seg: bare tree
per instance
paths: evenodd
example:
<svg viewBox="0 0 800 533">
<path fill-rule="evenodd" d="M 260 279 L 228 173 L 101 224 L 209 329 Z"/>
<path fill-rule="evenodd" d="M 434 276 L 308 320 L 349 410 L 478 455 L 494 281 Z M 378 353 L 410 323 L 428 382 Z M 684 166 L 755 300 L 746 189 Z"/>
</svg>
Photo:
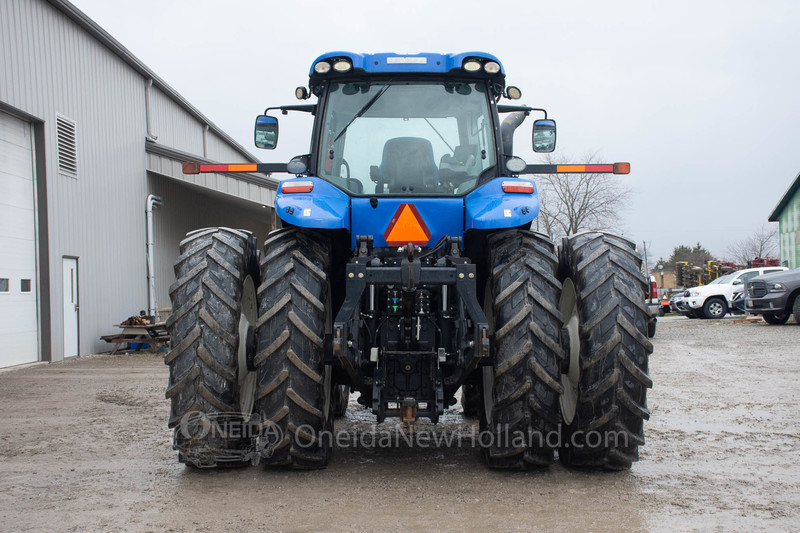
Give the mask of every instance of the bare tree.
<svg viewBox="0 0 800 533">
<path fill-rule="evenodd" d="M 749 236 L 731 244 L 726 249 L 726 255 L 729 260 L 739 265 L 745 265 L 754 258 L 775 257 L 778 253 L 778 229 L 777 225 L 771 224 L 769 225 L 763 225 L 759 229 Z"/>
<path fill-rule="evenodd" d="M 553 238 L 591 230 L 618 230 L 621 212 L 631 191 L 618 176 L 592 173 L 589 174 L 552 174 L 540 176 L 537 180 L 540 203 L 540 213 L 533 225 L 533 229 L 549 235 Z M 566 158 L 549 154 L 542 163 L 554 165 L 566 163 Z M 594 154 L 585 158 L 583 162 L 590 164 L 597 163 L 597 158 Z"/>
</svg>

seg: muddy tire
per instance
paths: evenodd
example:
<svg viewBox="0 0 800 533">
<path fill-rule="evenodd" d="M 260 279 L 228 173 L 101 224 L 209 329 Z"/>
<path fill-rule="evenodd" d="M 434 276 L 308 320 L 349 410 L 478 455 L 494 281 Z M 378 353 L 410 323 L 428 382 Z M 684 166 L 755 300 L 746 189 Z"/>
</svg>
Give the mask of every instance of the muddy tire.
<svg viewBox="0 0 800 533">
<path fill-rule="evenodd" d="M 794 299 L 794 304 L 793 302 L 792 309 L 793 313 L 795 322 L 798 325 L 800 325 L 800 295 L 796 295 Z"/>
<path fill-rule="evenodd" d="M 168 426 L 174 429 L 173 449 L 178 450 L 179 460 L 190 466 L 205 468 L 249 464 L 254 444 L 244 431 L 246 414 L 241 413 L 253 404 L 247 388 L 243 385 L 247 372 L 244 351 L 248 325 L 241 326 L 245 310 L 255 324 L 255 289 L 259 281 L 256 239 L 248 232 L 223 228 L 209 228 L 189 233 L 180 245 L 180 254 L 174 266 L 177 281 L 169 288 L 173 311 L 165 324 L 170 333 L 172 349 L 164 360 L 171 370 L 166 398 L 172 401 Z"/>
<path fill-rule="evenodd" d="M 765 314 L 761 315 L 766 323 L 773 325 L 781 325 L 785 324 L 788 320 L 790 315 L 788 313 L 778 314 Z"/>
<path fill-rule="evenodd" d="M 574 413 L 562 413 L 565 421 L 559 453 L 560 461 L 567 466 L 598 467 L 615 470 L 628 468 L 638 457 L 638 447 L 644 444 L 643 422 L 650 417 L 646 402 L 647 389 L 653 387 L 648 372 L 649 355 L 653 349 L 647 335 L 649 311 L 640 296 L 648 284 L 640 270 L 641 260 L 633 243 L 620 237 L 599 233 L 585 233 L 565 239 L 562 248 L 562 276 L 569 278 L 575 289 L 580 342 L 579 361 L 579 374 L 573 388 L 565 381 L 565 390 L 574 391 L 576 401 Z"/>
<path fill-rule="evenodd" d="M 522 230 L 509 230 L 491 236 L 488 243 L 491 278 L 488 282 L 491 309 L 485 310 L 494 332 L 494 367 L 484 367 L 483 394 L 484 401 L 481 410 L 481 430 L 490 432 L 492 439 L 481 439 L 482 455 L 491 468 L 521 468 L 550 465 L 553 461 L 556 442 L 546 436 L 556 434 L 560 423 L 559 398 L 562 389 L 559 380 L 563 351 L 560 344 L 561 316 L 557 308 L 561 286 L 556 277 L 558 261 L 553 242 L 544 235 Z"/>
<path fill-rule="evenodd" d="M 263 462 L 272 466 L 285 466 L 300 469 L 324 468 L 330 459 L 333 419 L 331 375 L 323 360 L 323 340 L 330 322 L 328 273 L 330 252 L 330 244 L 317 234 L 297 229 L 275 231 L 266 241 L 261 266 L 262 283 L 258 290 L 259 318 L 256 333 L 259 342 L 254 362 L 257 374 L 254 415 L 259 417 L 261 432 L 279 437 L 276 442 L 259 443 Z"/>
</svg>

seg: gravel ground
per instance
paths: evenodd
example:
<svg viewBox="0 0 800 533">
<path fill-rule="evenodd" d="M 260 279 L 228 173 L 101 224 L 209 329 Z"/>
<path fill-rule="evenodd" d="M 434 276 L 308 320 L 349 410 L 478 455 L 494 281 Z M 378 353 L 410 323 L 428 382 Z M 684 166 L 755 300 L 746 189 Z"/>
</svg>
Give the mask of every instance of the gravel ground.
<svg viewBox="0 0 800 533">
<path fill-rule="evenodd" d="M 474 447 L 453 445 L 447 449 L 404 445 L 384 450 L 342 441 L 328 470 L 313 472 L 270 471 L 259 467 L 198 472 L 177 463 L 166 424 L 168 405 L 163 396 L 168 374 L 160 355 L 91 356 L 0 373 L 0 401 L 5 407 L 0 422 L 0 530 L 11 531 L 251 531 L 256 529 L 294 531 L 453 530 L 546 531 L 729 530 L 792 530 L 800 517 L 800 425 L 795 417 L 800 409 L 800 327 L 794 324 L 778 327 L 759 322 L 693 320 L 669 317 L 660 320 L 650 367 L 655 386 L 649 397 L 652 418 L 646 425 L 647 444 L 642 448 L 641 459 L 629 472 L 571 471 L 558 465 L 534 472 L 494 472 L 484 468 Z M 476 430 L 455 405 L 435 428 L 422 422 L 418 429 L 466 438 Z M 336 426 L 354 437 L 374 429 L 369 413 L 352 401 L 348 416 Z M 377 428 L 394 429 L 391 422 Z"/>
</svg>

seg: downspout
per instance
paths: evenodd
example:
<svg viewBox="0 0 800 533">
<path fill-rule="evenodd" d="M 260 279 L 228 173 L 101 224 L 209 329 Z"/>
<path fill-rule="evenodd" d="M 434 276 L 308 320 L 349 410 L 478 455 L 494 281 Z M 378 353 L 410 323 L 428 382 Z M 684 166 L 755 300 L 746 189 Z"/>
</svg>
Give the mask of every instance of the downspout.
<svg viewBox="0 0 800 533">
<path fill-rule="evenodd" d="M 150 94 L 153 84 L 153 79 L 149 78 L 146 84 L 145 89 L 146 133 L 147 139 L 153 141 L 157 140 L 157 135 L 153 134 L 151 128 L 152 124 L 151 115 Z"/>
<path fill-rule="evenodd" d="M 162 205 L 161 199 L 153 194 L 147 196 L 146 205 L 147 250 L 147 265 L 148 287 L 148 314 L 154 317 L 156 321 L 159 321 L 157 314 L 155 287 L 154 255 L 154 236 L 153 209 Z"/>
</svg>

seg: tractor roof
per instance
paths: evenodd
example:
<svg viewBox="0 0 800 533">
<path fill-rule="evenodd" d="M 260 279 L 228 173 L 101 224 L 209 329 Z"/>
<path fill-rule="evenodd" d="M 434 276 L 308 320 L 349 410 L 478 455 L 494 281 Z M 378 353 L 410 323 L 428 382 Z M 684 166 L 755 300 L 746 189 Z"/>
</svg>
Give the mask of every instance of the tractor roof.
<svg viewBox="0 0 800 533">
<path fill-rule="evenodd" d="M 309 75 L 312 86 L 325 79 L 363 77 L 392 74 L 433 75 L 440 77 L 450 77 L 490 79 L 504 86 L 505 73 L 501 63 L 495 56 L 482 52 L 468 52 L 457 54 L 443 54 L 429 53 L 407 54 L 384 53 L 362 54 L 340 51 L 324 53 L 312 63 Z"/>
</svg>

